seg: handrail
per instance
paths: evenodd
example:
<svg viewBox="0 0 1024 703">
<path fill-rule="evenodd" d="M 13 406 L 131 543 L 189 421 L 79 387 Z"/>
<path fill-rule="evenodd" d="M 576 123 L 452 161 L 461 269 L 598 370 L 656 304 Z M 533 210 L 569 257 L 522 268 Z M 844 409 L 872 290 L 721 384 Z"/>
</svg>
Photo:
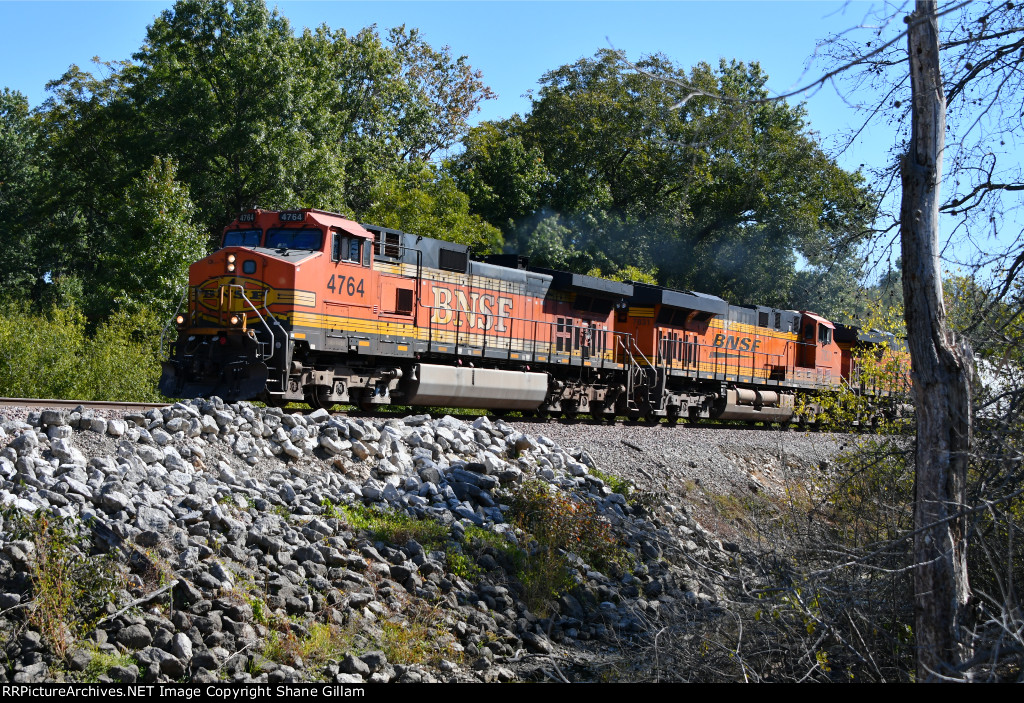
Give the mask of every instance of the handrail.
<svg viewBox="0 0 1024 703">
<path fill-rule="evenodd" d="M 569 348 L 562 352 L 554 350 L 556 339 L 554 332 L 559 323 L 534 319 L 467 311 L 460 308 L 421 305 L 427 313 L 427 341 L 432 344 L 439 341 L 457 346 L 473 344 L 470 339 L 474 334 L 481 338 L 480 349 L 487 349 L 489 342 L 495 338 L 508 341 L 493 348 L 504 348 L 510 355 L 514 347 L 514 343 L 518 341 L 523 352 L 528 351 L 535 357 L 539 346 L 548 345 L 546 353 L 555 355 L 563 353 L 571 357 L 579 332 L 585 330 L 602 334 L 610 334 L 616 340 L 632 336 L 627 333 L 597 328 L 591 325 L 580 325 L 566 324 L 562 325 Z M 604 368 L 607 363 L 616 363 L 611 345 L 602 344 L 598 353 L 591 346 L 587 357 L 582 356 L 582 347 L 579 351 L 580 358 L 597 359 L 599 368 Z M 514 333 L 514 323 L 522 323 L 527 331 L 532 328 L 533 333 L 523 337 L 517 337 Z M 434 311 L 440 311 L 451 316 L 446 322 L 435 322 Z M 537 331 L 544 325 L 549 331 L 548 339 L 542 341 Z M 496 323 L 491 321 L 502 321 L 506 330 L 499 331 Z M 441 336 L 442 332 L 448 334 L 454 341 L 446 341 Z M 472 324 L 468 324 L 464 316 L 473 316 Z M 476 319 L 483 320 L 483 328 L 476 324 Z"/>
<path fill-rule="evenodd" d="M 272 342 L 275 340 L 274 334 L 264 317 L 245 294 L 245 288 L 240 284 L 229 284 L 226 286 L 222 286 L 222 288 L 228 288 L 231 295 L 236 288 L 240 291 L 241 299 L 245 302 L 260 321 L 266 330 Z M 269 354 L 261 355 L 261 358 L 265 360 L 272 356 L 273 350 Z M 257 353 L 260 353 L 257 348 Z M 231 301 L 229 299 L 229 306 Z"/>
<path fill-rule="evenodd" d="M 176 308 L 174 313 L 161 331 L 159 343 L 159 354 L 162 358 L 164 354 L 164 342 L 166 333 L 174 322 L 178 315 L 182 305 L 188 297 L 190 289 L 190 286 L 186 284 L 183 294 Z"/>
</svg>

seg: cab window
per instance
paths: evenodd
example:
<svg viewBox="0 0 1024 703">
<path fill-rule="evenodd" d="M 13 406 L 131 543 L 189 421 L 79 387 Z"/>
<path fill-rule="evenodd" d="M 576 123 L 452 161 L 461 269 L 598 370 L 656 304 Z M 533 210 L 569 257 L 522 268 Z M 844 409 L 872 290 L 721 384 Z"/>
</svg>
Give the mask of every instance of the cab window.
<svg viewBox="0 0 1024 703">
<path fill-rule="evenodd" d="M 262 230 L 258 229 L 249 229 L 245 230 L 232 230 L 225 232 L 222 246 L 227 247 L 231 246 L 258 247 L 262 236 Z"/>
<path fill-rule="evenodd" d="M 358 265 L 365 258 L 362 254 L 364 242 L 362 238 L 347 236 L 338 231 L 334 231 L 332 243 L 332 261 L 341 261 L 353 263 Z"/>
<path fill-rule="evenodd" d="M 304 228 L 300 229 L 294 228 L 272 228 L 267 231 L 265 247 L 279 249 L 316 251 L 320 250 L 322 243 L 322 233 L 319 229 Z"/>
<path fill-rule="evenodd" d="M 832 329 L 824 325 L 819 325 L 819 332 L 818 336 L 820 345 L 827 345 L 831 343 L 832 337 L 831 333 Z"/>
</svg>

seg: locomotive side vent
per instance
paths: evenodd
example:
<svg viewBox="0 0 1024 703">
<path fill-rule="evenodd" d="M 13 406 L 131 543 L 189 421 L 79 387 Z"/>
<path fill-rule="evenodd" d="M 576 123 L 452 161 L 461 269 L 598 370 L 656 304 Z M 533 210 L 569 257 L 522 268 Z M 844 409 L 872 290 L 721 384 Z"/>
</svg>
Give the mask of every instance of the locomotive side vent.
<svg viewBox="0 0 1024 703">
<path fill-rule="evenodd" d="M 439 268 L 448 271 L 466 273 L 468 266 L 468 253 L 464 251 L 459 251 L 442 248 L 440 248 L 439 255 Z"/>
</svg>

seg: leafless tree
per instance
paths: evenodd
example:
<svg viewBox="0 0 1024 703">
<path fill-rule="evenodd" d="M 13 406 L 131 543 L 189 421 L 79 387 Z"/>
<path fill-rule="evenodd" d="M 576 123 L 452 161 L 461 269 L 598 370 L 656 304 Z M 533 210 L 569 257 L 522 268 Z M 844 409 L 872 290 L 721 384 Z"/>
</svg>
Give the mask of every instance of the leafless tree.
<svg viewBox="0 0 1024 703">
<path fill-rule="evenodd" d="M 865 120 L 853 136 L 880 126 L 895 127 L 893 159 L 874 174 L 883 196 L 878 222 L 879 244 L 901 244 L 905 321 L 913 368 L 917 431 L 914 458 L 914 518 L 886 554 L 905 554 L 913 577 L 916 680 L 1017 677 L 1024 651 L 1023 622 L 1017 590 L 1022 570 L 1019 542 L 1024 486 L 1021 439 L 1024 392 L 1014 380 L 1024 366 L 1024 218 L 1020 217 L 1024 177 L 1019 150 L 1024 116 L 1024 16 L 1013 0 L 973 3 L 918 0 L 913 7 L 886 5 L 867 14 L 861 26 L 822 42 L 819 53 L 832 59 L 833 68 L 780 99 L 835 83 L 849 103 L 864 110 Z M 1001 381 L 983 388 L 972 369 L 975 351 Z M 841 555 L 841 563 L 869 566 L 879 549 Z M 985 431 L 977 441 L 971 434 L 980 417 Z M 895 545 L 910 541 L 914 548 L 903 551 Z"/>
<path fill-rule="evenodd" d="M 966 550 L 966 479 L 971 440 L 971 403 L 970 386 L 973 364 L 970 348 L 959 343 L 948 326 L 943 296 L 939 220 L 947 105 L 939 65 L 939 39 L 935 0 L 918 0 L 915 11 L 908 18 L 908 51 L 912 96 L 910 145 L 901 163 L 902 195 L 900 225 L 903 271 L 904 308 L 917 418 L 914 543 L 915 624 L 918 678 L 922 680 L 958 671 L 962 657 L 961 616 L 969 598 Z"/>
</svg>

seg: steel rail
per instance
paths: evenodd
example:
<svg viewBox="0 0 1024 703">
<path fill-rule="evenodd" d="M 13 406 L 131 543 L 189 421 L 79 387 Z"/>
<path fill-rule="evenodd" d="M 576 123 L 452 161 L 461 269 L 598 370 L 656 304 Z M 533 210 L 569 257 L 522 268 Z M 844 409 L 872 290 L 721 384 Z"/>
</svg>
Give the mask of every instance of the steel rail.
<svg viewBox="0 0 1024 703">
<path fill-rule="evenodd" d="M 0 397 L 0 407 L 17 407 L 47 409 L 74 409 L 79 407 L 103 410 L 123 411 L 144 410 L 167 407 L 173 403 L 148 403 L 113 401 L 98 401 L 26 398 L 12 398 Z"/>
</svg>

